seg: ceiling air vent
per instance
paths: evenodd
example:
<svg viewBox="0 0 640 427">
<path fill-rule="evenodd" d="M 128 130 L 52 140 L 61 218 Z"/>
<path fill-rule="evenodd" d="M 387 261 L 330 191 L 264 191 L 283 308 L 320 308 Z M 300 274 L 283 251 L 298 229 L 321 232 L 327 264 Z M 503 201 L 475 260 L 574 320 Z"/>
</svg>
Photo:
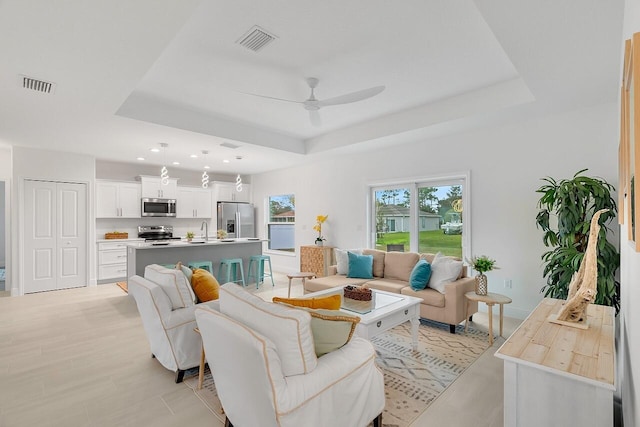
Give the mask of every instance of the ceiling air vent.
<svg viewBox="0 0 640 427">
<path fill-rule="evenodd" d="M 226 148 L 235 149 L 239 148 L 239 145 L 237 145 L 227 142 L 225 142 L 220 144 L 221 146 Z"/>
<path fill-rule="evenodd" d="M 22 75 L 20 75 L 20 84 L 24 89 L 28 89 L 47 94 L 51 93 L 55 90 L 56 84 L 54 83 L 41 80 Z"/>
<path fill-rule="evenodd" d="M 236 43 L 249 49 L 256 52 L 260 50 L 265 46 L 277 38 L 276 36 L 270 33 L 257 25 L 253 27 L 240 38 L 236 42 Z"/>
</svg>

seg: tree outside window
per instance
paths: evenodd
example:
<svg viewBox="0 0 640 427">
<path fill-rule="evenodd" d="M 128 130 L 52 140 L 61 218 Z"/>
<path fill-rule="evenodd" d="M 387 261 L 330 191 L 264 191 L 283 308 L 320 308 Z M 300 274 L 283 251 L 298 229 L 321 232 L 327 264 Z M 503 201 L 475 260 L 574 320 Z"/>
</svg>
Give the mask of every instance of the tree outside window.
<svg viewBox="0 0 640 427">
<path fill-rule="evenodd" d="M 290 252 L 295 252 L 295 197 L 292 193 L 284 195 L 270 196 L 268 200 L 269 208 L 269 215 L 267 224 L 268 244 L 268 249 Z"/>
</svg>

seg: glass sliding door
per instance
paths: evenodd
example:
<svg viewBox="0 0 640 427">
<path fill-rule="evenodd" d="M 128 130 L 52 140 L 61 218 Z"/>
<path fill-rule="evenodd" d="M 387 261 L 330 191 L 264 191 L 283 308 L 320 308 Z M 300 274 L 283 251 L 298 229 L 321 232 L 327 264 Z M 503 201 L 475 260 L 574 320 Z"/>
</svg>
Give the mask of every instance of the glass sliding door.
<svg viewBox="0 0 640 427">
<path fill-rule="evenodd" d="M 386 251 L 390 247 L 395 250 L 410 251 L 410 237 L 412 225 L 411 202 L 411 188 L 387 188 L 381 187 L 373 189 L 374 209 L 375 248 Z"/>
<path fill-rule="evenodd" d="M 468 175 L 418 180 L 407 184 L 382 185 L 371 187 L 372 207 L 373 214 L 371 233 L 375 249 L 409 251 L 423 253 L 434 253 L 441 252 L 446 255 L 464 258 L 469 247 L 468 234 L 470 228 L 468 213 L 464 212 L 465 201 L 469 200 L 468 187 Z"/>
</svg>

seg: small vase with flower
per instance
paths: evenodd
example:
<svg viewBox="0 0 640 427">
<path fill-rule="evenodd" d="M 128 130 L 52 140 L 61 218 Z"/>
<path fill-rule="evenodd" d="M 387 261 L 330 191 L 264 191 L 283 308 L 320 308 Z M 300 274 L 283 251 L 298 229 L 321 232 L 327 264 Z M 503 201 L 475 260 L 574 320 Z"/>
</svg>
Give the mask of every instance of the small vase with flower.
<svg viewBox="0 0 640 427">
<path fill-rule="evenodd" d="M 328 216 L 329 215 L 318 215 L 316 218 L 316 224 L 313 228 L 314 230 L 318 232 L 318 236 L 315 241 L 316 246 L 323 246 L 323 243 L 325 239 L 322 235 L 322 224 L 327 220 Z"/>
</svg>

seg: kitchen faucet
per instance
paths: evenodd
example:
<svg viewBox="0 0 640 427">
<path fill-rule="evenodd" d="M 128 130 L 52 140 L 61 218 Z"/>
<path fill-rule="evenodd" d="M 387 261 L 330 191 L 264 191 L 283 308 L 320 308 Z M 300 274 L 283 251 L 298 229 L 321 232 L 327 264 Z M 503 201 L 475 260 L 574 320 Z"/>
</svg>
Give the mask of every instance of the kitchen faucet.
<svg viewBox="0 0 640 427">
<path fill-rule="evenodd" d="M 205 221 L 203 221 L 201 227 L 201 231 L 202 231 L 204 227 L 205 233 L 205 241 L 208 241 L 208 223 Z"/>
</svg>

